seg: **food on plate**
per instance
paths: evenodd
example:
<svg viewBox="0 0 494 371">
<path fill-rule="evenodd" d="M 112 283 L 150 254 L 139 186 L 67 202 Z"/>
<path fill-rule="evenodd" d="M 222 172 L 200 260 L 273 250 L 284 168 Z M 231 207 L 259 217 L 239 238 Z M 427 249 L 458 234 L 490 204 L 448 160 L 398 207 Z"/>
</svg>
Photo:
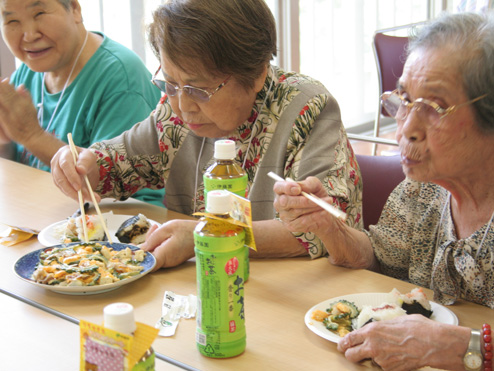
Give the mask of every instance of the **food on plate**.
<svg viewBox="0 0 494 371">
<path fill-rule="evenodd" d="M 65 243 L 85 241 L 84 240 L 83 219 L 81 215 L 77 217 L 68 217 L 67 222 L 56 228 L 55 233 L 61 242 Z M 88 234 L 88 241 L 106 241 L 107 239 L 104 228 L 98 215 L 90 215 L 86 214 L 85 217 Z"/>
<path fill-rule="evenodd" d="M 425 294 L 421 288 L 415 288 L 410 292 L 402 295 L 397 289 L 393 289 L 389 294 L 386 294 L 387 300 L 377 306 L 363 305 L 360 309 L 355 303 L 342 299 L 334 302 L 324 311 L 317 309 L 312 312 L 311 317 L 312 319 L 323 323 L 327 329 L 341 337 L 352 331 L 360 328 L 373 321 L 378 321 L 390 319 L 403 315 L 419 313 L 430 319 L 432 313 L 431 306 Z"/>
<path fill-rule="evenodd" d="M 390 319 L 407 314 L 405 310 L 398 305 L 394 303 L 384 303 L 378 306 L 364 305 L 359 315 L 353 324 L 353 329 L 358 329 L 371 322 L 376 321 L 380 321 Z"/>
<path fill-rule="evenodd" d="M 430 303 L 422 289 L 423 288 L 414 288 L 410 293 L 402 294 L 395 288 L 390 292 L 394 297 L 394 301 L 399 305 L 405 310 L 407 314 L 421 314 L 426 317 L 430 318 L 433 312 L 432 312 Z"/>
<path fill-rule="evenodd" d="M 125 243 L 140 244 L 144 242 L 147 233 L 151 225 L 148 219 L 142 214 L 139 214 L 124 221 L 117 231 L 116 236 L 120 242 Z"/>
<path fill-rule="evenodd" d="M 145 268 L 139 264 L 145 259 L 145 252 L 142 250 L 133 250 L 128 247 L 121 250 L 116 250 L 110 247 L 102 245 L 98 243 L 82 243 L 59 247 L 48 248 L 40 254 L 40 259 L 31 278 L 36 282 L 49 285 L 70 286 L 89 286 L 109 284 L 129 278 L 139 274 Z"/>
<path fill-rule="evenodd" d="M 326 328 L 342 337 L 353 330 L 352 325 L 352 321 L 358 316 L 360 311 L 354 303 L 346 300 L 339 300 L 339 301 L 332 303 L 328 309 L 326 309 L 326 313 L 322 311 L 317 310 L 312 313 L 312 319 L 323 322 Z"/>
</svg>

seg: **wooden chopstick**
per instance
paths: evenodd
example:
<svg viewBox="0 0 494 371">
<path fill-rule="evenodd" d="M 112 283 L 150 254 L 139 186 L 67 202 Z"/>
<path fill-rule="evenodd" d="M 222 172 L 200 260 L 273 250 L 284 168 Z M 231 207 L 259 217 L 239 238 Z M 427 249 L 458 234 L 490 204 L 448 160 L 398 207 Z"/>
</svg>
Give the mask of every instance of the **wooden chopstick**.
<svg viewBox="0 0 494 371">
<path fill-rule="evenodd" d="M 318 205 L 331 214 L 336 217 L 344 221 L 346 220 L 346 213 L 342 211 L 330 204 L 311 193 L 309 193 L 302 191 L 302 195 Z M 273 172 L 269 172 L 267 175 L 274 179 L 278 181 L 289 181 L 296 182 L 290 178 L 286 178 L 286 180 L 281 177 Z"/>
<path fill-rule="evenodd" d="M 82 192 L 80 189 L 78 192 L 78 196 L 81 213 L 81 222 L 83 230 L 84 237 L 84 241 L 82 242 L 88 243 L 89 241 L 87 228 L 86 221 L 86 217 L 84 207 L 84 202 Z M 75 163 L 77 163 L 77 152 L 75 148 L 75 146 L 73 142 L 71 133 L 68 133 L 68 139 L 71 151 L 73 156 L 74 162 Z"/>
<path fill-rule="evenodd" d="M 90 183 L 87 176 L 85 174 L 84 178 L 95 208 L 106 235 L 109 243 L 113 243 L 103 216 L 102 215 L 98 203 L 96 199 Z M 84 224 L 85 242 L 89 242 L 87 236 L 87 229 L 85 221 L 84 203 L 81 189 L 78 193 L 79 197 L 79 201 L 81 210 L 81 216 L 84 221 L 83 226 Z M 78 155 L 71 133 L 68 133 L 67 137 L 68 137 L 69 144 L 75 163 L 77 163 Z"/>
</svg>

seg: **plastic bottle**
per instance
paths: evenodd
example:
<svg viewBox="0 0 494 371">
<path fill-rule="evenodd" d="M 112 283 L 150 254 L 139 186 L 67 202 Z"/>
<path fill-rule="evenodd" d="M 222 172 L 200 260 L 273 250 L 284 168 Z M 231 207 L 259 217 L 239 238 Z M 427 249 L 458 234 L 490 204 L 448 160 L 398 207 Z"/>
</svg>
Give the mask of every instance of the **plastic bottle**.
<svg viewBox="0 0 494 371">
<path fill-rule="evenodd" d="M 132 305 L 127 303 L 114 303 L 106 306 L 104 309 L 104 326 L 115 331 L 131 335 L 135 332 L 136 326 L 134 316 L 134 309 Z M 155 371 L 155 352 L 151 346 L 144 354 L 138 362 L 133 366 L 132 371 Z"/>
<path fill-rule="evenodd" d="M 207 204 L 207 193 L 212 190 L 227 190 L 242 197 L 247 197 L 247 174 L 241 166 L 235 159 L 235 142 L 231 140 L 217 140 L 215 143 L 214 157 L 215 161 L 206 171 L 203 176 L 204 186 L 204 196 Z"/>
<path fill-rule="evenodd" d="M 205 216 L 199 222 L 194 232 L 194 237 L 196 260 L 198 306 L 196 336 L 196 343 L 200 353 L 206 356 L 216 358 L 223 358 L 232 357 L 240 354 L 245 350 L 246 342 L 244 299 L 245 245 L 244 247 L 245 232 L 243 228 L 223 221 L 210 218 Z M 208 196 L 208 205 L 206 211 L 220 218 L 228 217 L 231 206 L 231 195 L 224 191 L 209 191 Z"/>
<path fill-rule="evenodd" d="M 235 159 L 236 155 L 235 144 L 234 140 L 217 140 L 215 143 L 214 155 L 215 161 L 206 171 L 203 176 L 204 186 L 204 197 L 207 208 L 207 195 L 209 191 L 216 190 L 227 190 L 240 196 L 246 198 L 247 196 L 247 190 L 248 178 L 247 174 L 239 163 Z M 250 271 L 249 258 L 249 248 L 245 247 L 246 262 L 245 269 L 245 280 L 248 280 Z"/>
</svg>

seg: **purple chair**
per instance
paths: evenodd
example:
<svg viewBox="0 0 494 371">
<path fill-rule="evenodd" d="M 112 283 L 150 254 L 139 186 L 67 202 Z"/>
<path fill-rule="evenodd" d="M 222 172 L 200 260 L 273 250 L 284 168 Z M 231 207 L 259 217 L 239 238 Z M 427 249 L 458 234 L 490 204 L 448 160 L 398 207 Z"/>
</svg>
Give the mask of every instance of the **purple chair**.
<svg viewBox="0 0 494 371">
<path fill-rule="evenodd" d="M 361 170 L 363 185 L 363 219 L 365 229 L 368 229 L 369 225 L 377 224 L 383 208 L 390 194 L 397 185 L 405 179 L 400 160 L 400 156 L 378 156 L 358 155 L 357 153 L 356 157 Z"/>
<path fill-rule="evenodd" d="M 373 134 L 375 138 L 379 137 L 381 116 L 390 117 L 382 106 L 380 96 L 386 91 L 393 91 L 396 87 L 397 81 L 401 76 L 403 71 L 403 67 L 406 60 L 406 49 L 409 41 L 408 32 L 414 28 L 424 23 L 424 22 L 417 23 L 394 27 L 385 29 L 377 30 L 374 34 L 372 45 L 376 63 L 378 78 L 379 95 L 378 96 L 378 107 L 376 114 L 374 125 L 374 132 Z M 396 36 L 387 34 L 402 31 L 403 29 L 408 36 Z M 372 154 L 376 155 L 376 145 L 374 145 Z"/>
</svg>

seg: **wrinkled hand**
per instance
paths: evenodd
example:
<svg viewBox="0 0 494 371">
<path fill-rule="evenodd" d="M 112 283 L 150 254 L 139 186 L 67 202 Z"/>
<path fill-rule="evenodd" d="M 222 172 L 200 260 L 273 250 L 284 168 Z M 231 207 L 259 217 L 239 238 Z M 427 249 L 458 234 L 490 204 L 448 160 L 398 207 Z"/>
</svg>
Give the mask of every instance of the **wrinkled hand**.
<svg viewBox="0 0 494 371">
<path fill-rule="evenodd" d="M 32 102 L 32 99 L 28 91 L 22 85 L 17 88 L 10 84 L 9 79 L 5 79 L 0 82 L 0 141 L 5 143 L 7 139 L 21 144 L 28 147 L 30 142 L 37 139 L 44 131 L 40 126 L 37 117 L 37 111 Z"/>
<path fill-rule="evenodd" d="M 157 263 L 154 270 L 164 267 L 173 267 L 181 264 L 194 256 L 194 248 L 193 231 L 197 224 L 197 221 L 189 220 L 172 220 L 160 226 L 153 225 L 148 232 L 145 242 L 139 248 L 150 252 L 155 256 Z"/>
<path fill-rule="evenodd" d="M 440 333 L 439 327 L 444 325 L 419 315 L 406 315 L 385 321 L 373 322 L 357 330 L 350 333 L 340 340 L 337 349 L 344 354 L 347 359 L 353 362 L 358 362 L 366 359 L 370 359 L 384 370 L 402 371 L 409 370 L 414 370 L 427 365 L 432 366 L 442 363 L 441 358 L 447 356 L 448 346 L 451 337 L 445 336 L 436 336 Z M 458 354 L 458 362 L 461 367 L 461 360 Z"/>
<path fill-rule="evenodd" d="M 53 157 L 51 161 L 51 168 L 53 180 L 57 187 L 66 195 L 74 200 L 78 200 L 78 191 L 81 190 L 85 201 L 93 202 L 83 176 L 87 175 L 93 190 L 99 181 L 99 173 L 97 163 L 97 158 L 94 153 L 87 149 L 77 148 L 79 154 L 78 159 L 77 166 L 75 165 L 70 147 L 68 145 L 59 149 Z M 99 195 L 95 194 L 97 202 L 101 201 Z"/>
<path fill-rule="evenodd" d="M 305 180 L 300 182 L 284 181 L 276 182 L 273 189 L 276 195 L 275 196 L 274 206 L 285 226 L 292 232 L 313 232 L 317 234 L 318 230 L 327 233 L 334 229 L 337 222 L 335 218 L 326 211 L 302 195 L 302 191 L 316 195 L 316 196 L 329 202 L 327 193 L 324 187 L 318 178 L 314 177 L 309 177 Z"/>
</svg>

